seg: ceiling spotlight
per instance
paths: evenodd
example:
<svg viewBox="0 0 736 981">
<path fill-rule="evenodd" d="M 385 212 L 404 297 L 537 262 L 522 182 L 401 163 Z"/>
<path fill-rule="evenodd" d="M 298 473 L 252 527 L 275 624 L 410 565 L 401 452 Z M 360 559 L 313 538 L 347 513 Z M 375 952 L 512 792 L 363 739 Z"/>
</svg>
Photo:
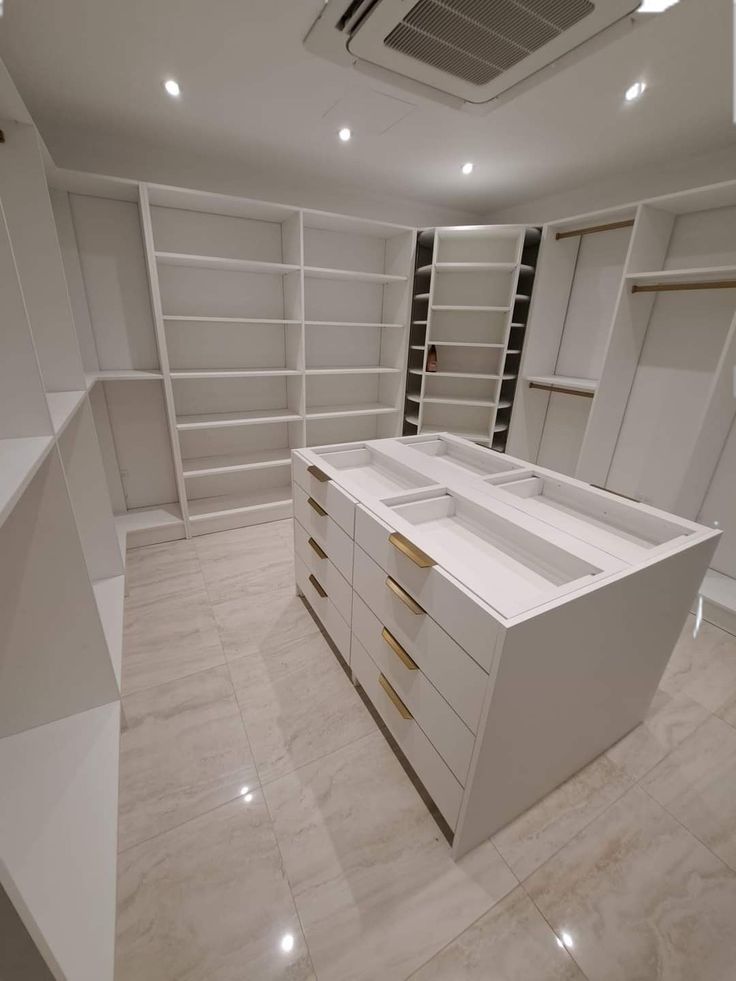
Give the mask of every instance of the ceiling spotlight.
<svg viewBox="0 0 736 981">
<path fill-rule="evenodd" d="M 625 93 L 625 100 L 628 102 L 632 102 L 640 98 L 646 90 L 647 86 L 646 82 L 642 81 L 637 81 L 628 88 Z"/>
<path fill-rule="evenodd" d="M 348 142 L 351 138 L 352 134 L 351 129 L 347 127 L 344 127 L 339 130 L 338 135 L 339 139 L 343 142 Z"/>
<path fill-rule="evenodd" d="M 638 9 L 638 13 L 661 13 L 678 3 L 678 0 L 643 0 Z"/>
<path fill-rule="evenodd" d="M 294 935 L 290 933 L 285 933 L 282 937 L 280 941 L 280 947 L 283 952 L 288 953 L 292 951 L 294 947 L 295 943 Z"/>
<path fill-rule="evenodd" d="M 170 96 L 174 97 L 178 97 L 181 93 L 181 89 L 179 84 L 176 80 L 172 79 L 167 79 L 164 83 L 164 87 L 166 91 Z"/>
<path fill-rule="evenodd" d="M 472 162 L 466 162 L 462 167 L 462 173 L 467 176 L 473 172 L 474 166 Z"/>
</svg>

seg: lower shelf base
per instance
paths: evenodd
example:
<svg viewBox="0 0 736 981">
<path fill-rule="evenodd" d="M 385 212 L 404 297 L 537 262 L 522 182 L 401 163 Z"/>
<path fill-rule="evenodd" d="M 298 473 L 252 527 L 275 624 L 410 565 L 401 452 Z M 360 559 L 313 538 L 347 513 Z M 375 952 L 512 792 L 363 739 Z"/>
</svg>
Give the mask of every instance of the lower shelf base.
<svg viewBox="0 0 736 981">
<path fill-rule="evenodd" d="M 709 570 L 706 574 L 700 589 L 699 594 L 703 600 L 702 613 L 703 619 L 731 634 L 736 635 L 736 580 L 714 570 Z"/>
</svg>

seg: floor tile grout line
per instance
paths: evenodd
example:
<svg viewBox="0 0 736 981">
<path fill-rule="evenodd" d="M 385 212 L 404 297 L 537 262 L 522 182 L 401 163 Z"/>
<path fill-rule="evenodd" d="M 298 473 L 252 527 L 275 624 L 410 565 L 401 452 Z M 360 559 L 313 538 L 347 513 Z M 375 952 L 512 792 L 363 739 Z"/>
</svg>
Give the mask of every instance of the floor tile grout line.
<svg viewBox="0 0 736 981">
<path fill-rule="evenodd" d="M 695 726 L 691 732 L 671 748 L 659 761 L 649 768 L 639 777 L 635 781 L 636 785 L 642 785 L 642 783 L 655 769 L 661 765 L 688 740 L 698 732 L 700 728 L 714 716 L 706 709 L 708 716 Z"/>
<path fill-rule="evenodd" d="M 558 935 L 553 925 L 527 889 L 523 881 L 520 885 L 525 894 L 544 921 L 548 926 L 557 940 L 558 945 L 561 945 L 582 975 L 583 981 L 589 981 L 588 975 L 585 972 L 575 956 Z"/>
<path fill-rule="evenodd" d="M 224 660 L 222 663 L 214 664 L 203 668 L 199 668 L 184 675 L 161 681 L 147 687 L 133 690 L 129 692 L 121 693 L 121 699 L 123 702 L 128 699 L 155 691 L 156 689 L 190 679 L 197 675 L 217 670 L 228 666 Z M 230 680 L 229 671 L 228 678 Z"/>
</svg>

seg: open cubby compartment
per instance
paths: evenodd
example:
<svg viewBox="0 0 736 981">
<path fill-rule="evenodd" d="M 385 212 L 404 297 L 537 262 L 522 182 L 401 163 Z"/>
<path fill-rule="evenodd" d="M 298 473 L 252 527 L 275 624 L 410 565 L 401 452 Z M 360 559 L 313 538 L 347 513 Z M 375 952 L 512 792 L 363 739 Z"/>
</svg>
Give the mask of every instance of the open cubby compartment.
<svg viewBox="0 0 736 981">
<path fill-rule="evenodd" d="M 179 504 L 179 500 L 162 384 L 148 381 L 113 381 L 95 385 L 89 393 L 89 397 L 113 510 L 116 515 L 124 514 L 129 510 Z"/>
<path fill-rule="evenodd" d="M 394 374 L 361 374 L 307 375 L 306 380 L 306 417 L 324 412 L 374 409 L 378 411 L 397 408 L 401 379 L 400 373 Z"/>
<path fill-rule="evenodd" d="M 118 692 L 108 647 L 83 552 L 59 454 L 53 448 L 0 528 L 0 614 L 3 642 L 0 652 L 0 738 L 115 700 Z"/>
<path fill-rule="evenodd" d="M 650 549 L 692 533 L 692 527 L 622 500 L 613 500 L 610 495 L 589 487 L 559 479 L 551 475 L 533 472 L 517 480 L 509 480 L 500 485 L 496 484 L 496 494 L 514 496 L 524 511 L 590 544 L 630 561 L 641 561 Z"/>
<path fill-rule="evenodd" d="M 406 502 L 400 500 L 383 502 L 396 516 L 408 525 L 409 537 L 442 567 L 466 585 L 494 609 L 507 618 L 523 613 L 532 607 L 555 598 L 575 584 L 601 573 L 603 569 L 529 529 L 489 507 L 485 507 L 451 490 L 416 495 L 417 499 Z"/>
<path fill-rule="evenodd" d="M 167 319 L 166 324 L 167 347 L 171 371 L 254 369 L 274 369 L 299 370 L 301 324 L 211 322 L 200 320 L 181 320 Z"/>
<path fill-rule="evenodd" d="M 444 372 L 470 374 L 479 374 L 500 376 L 504 361 L 504 350 L 502 346 L 493 347 L 459 346 L 448 344 L 436 344 L 438 369 L 437 376 L 441 376 Z M 430 372 L 428 379 L 433 376 Z"/>
<path fill-rule="evenodd" d="M 413 235 L 410 229 L 385 223 L 312 211 L 304 211 L 304 266 L 327 270 L 338 270 L 409 277 L 413 243 Z"/>
<path fill-rule="evenodd" d="M 458 344 L 505 344 L 509 317 L 508 312 L 502 311 L 477 311 L 473 310 L 455 311 L 432 310 L 429 343 L 437 343 L 444 342 Z"/>
<path fill-rule="evenodd" d="M 303 446 L 302 420 L 290 423 L 277 422 L 256 425 L 184 430 L 179 435 L 184 477 L 187 481 L 212 472 L 226 473 L 260 469 L 289 468 L 292 448 Z"/>
<path fill-rule="evenodd" d="M 183 255 L 297 265 L 301 263 L 301 234 L 300 215 L 297 209 L 261 202 L 167 187 L 149 186 L 149 197 L 154 243 L 157 254 Z"/>
<path fill-rule="evenodd" d="M 440 402 L 458 402 L 469 405 L 476 404 L 485 405 L 489 407 L 496 404 L 498 387 L 498 375 L 483 378 L 457 377 L 443 374 L 441 370 L 437 373 L 426 373 L 423 397 L 425 403 Z"/>
<path fill-rule="evenodd" d="M 478 406 L 425 402 L 423 406 L 422 431 L 450 432 L 470 439 L 477 442 L 489 442 L 491 419 L 494 410 L 488 407 Z"/>
<path fill-rule="evenodd" d="M 435 274 L 432 299 L 433 307 L 458 306 L 508 308 L 512 303 L 515 280 L 515 269 L 496 270 L 450 271 L 438 267 Z"/>
<path fill-rule="evenodd" d="M 305 330 L 306 368 L 312 371 L 323 369 L 354 368 L 386 368 L 401 372 L 405 334 L 396 328 L 383 328 L 374 326 L 336 325 L 321 325 L 307 324 Z"/>
<path fill-rule="evenodd" d="M 164 318 L 193 317 L 202 320 L 225 318 L 253 320 L 301 320 L 301 283 L 299 271 L 277 276 L 266 274 L 214 268 L 201 268 L 176 265 L 160 265 L 158 275 Z"/>
<path fill-rule="evenodd" d="M 579 456 L 589 417 L 592 399 L 560 393 L 546 393 L 549 397 L 544 399 L 546 406 L 546 412 L 537 453 L 534 456 L 534 461 L 540 465 L 570 476 L 575 476 Z"/>
<path fill-rule="evenodd" d="M 467 446 L 441 436 L 425 438 L 405 444 L 410 450 L 440 460 L 466 474 L 470 473 L 481 476 L 516 473 L 522 469 L 519 465 L 507 459 L 502 458 L 481 449 Z"/>
<path fill-rule="evenodd" d="M 435 261 L 439 263 L 519 263 L 522 240 L 521 228 L 513 226 L 506 227 L 469 226 L 465 227 L 443 228 L 436 229 Z"/>
<path fill-rule="evenodd" d="M 306 446 L 320 446 L 358 441 L 366 441 L 396 436 L 400 428 L 399 413 L 388 413 L 377 415 L 347 416 L 316 419 L 306 419 Z"/>
<path fill-rule="evenodd" d="M 330 450 L 318 451 L 315 455 L 340 472 L 341 478 L 348 490 L 352 490 L 359 496 L 364 494 L 379 498 L 422 487 L 437 486 L 436 481 L 398 462 L 369 446 L 364 445 L 341 450 Z"/>
<path fill-rule="evenodd" d="M 201 527 L 207 519 L 227 519 L 247 511 L 270 512 L 270 520 L 289 516 L 292 496 L 290 467 L 273 468 L 204 475 L 187 480 L 187 491 L 188 507 L 193 533 L 197 534 L 221 529 L 214 527 Z M 278 513 L 273 514 L 273 506 L 279 506 Z"/>
<path fill-rule="evenodd" d="M 239 416 L 248 419 L 283 417 L 285 421 L 293 421 L 285 418 L 289 414 L 299 415 L 303 380 L 301 376 L 269 376 L 265 377 L 203 378 L 175 378 L 172 382 L 177 424 L 183 424 L 209 421 L 237 421 Z"/>
<path fill-rule="evenodd" d="M 650 202 L 650 206 L 674 214 L 674 220 L 665 258 L 661 268 L 667 271 L 727 267 L 736 267 L 736 243 L 733 232 L 736 222 L 736 181 L 728 184 L 656 199 Z"/>
<path fill-rule="evenodd" d="M 67 198 L 69 223 L 64 222 L 64 200 L 55 207 L 62 249 L 74 254 L 65 256 L 70 291 L 80 343 L 87 370 L 158 370 L 160 366 L 152 314 L 138 201 L 110 199 L 70 193 Z M 74 276 L 75 266 L 82 275 Z"/>
</svg>

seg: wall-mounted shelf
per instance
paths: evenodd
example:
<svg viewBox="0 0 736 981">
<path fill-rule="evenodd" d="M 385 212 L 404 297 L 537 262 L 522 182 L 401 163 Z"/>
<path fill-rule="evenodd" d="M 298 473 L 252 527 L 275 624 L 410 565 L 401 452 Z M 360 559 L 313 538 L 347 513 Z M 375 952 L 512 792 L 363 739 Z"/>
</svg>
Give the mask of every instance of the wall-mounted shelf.
<svg viewBox="0 0 736 981">
<path fill-rule="evenodd" d="M 579 378 L 558 375 L 544 376 L 526 376 L 526 381 L 534 388 L 566 392 L 573 392 L 592 396 L 596 390 L 598 383 L 595 379 Z"/>
<path fill-rule="evenodd" d="M 364 327 L 369 328 L 403 328 L 404 324 L 398 323 L 372 322 L 329 321 L 308 321 L 304 321 L 306 326 L 341 327 L 351 328 L 352 327 L 360 328 Z"/>
<path fill-rule="evenodd" d="M 337 268 L 327 268 L 311 266 L 304 266 L 304 275 L 311 278 L 318 278 L 336 280 L 345 280 L 378 284 L 401 283 L 407 280 L 407 276 Z"/>
<path fill-rule="evenodd" d="M 38 437 L 28 437 L 0 439 L 0 526 L 11 511 L 54 445 L 52 437 L 40 436 Z"/>
<path fill-rule="evenodd" d="M 301 323 L 301 320 L 294 319 L 244 317 L 214 316 L 174 315 L 163 315 L 162 319 L 168 323 L 186 322 L 201 323 L 225 324 L 264 325 L 296 325 Z"/>
<path fill-rule="evenodd" d="M 288 409 L 277 410 L 254 410 L 238 412 L 220 413 L 209 413 L 181 416 L 176 419 L 176 426 L 178 430 L 208 429 L 222 427 L 240 426 L 299 421 L 301 417 L 298 413 Z"/>
<path fill-rule="evenodd" d="M 215 256 L 180 253 L 161 252 L 157 251 L 155 255 L 157 262 L 163 265 L 188 267 L 274 275 L 281 275 L 298 271 L 301 267 L 296 264 L 243 259 Z"/>
<path fill-rule="evenodd" d="M 250 369 L 200 369 L 172 370 L 169 375 L 173 379 L 212 379 L 274 377 L 301 375 L 301 370 L 286 368 L 254 368 Z"/>
<path fill-rule="evenodd" d="M 47 392 L 46 397 L 54 431 L 57 436 L 61 434 L 83 402 L 87 390 L 80 391 Z"/>
<path fill-rule="evenodd" d="M 377 403 L 357 403 L 335 406 L 317 406 L 307 407 L 306 416 L 308 420 L 323 419 L 364 415 L 374 415 L 398 412 L 398 407 Z"/>
<path fill-rule="evenodd" d="M 290 465 L 290 456 L 287 448 L 261 450 L 243 454 L 225 454 L 183 459 L 183 472 L 186 479 L 208 475 L 270 468 Z"/>
</svg>

